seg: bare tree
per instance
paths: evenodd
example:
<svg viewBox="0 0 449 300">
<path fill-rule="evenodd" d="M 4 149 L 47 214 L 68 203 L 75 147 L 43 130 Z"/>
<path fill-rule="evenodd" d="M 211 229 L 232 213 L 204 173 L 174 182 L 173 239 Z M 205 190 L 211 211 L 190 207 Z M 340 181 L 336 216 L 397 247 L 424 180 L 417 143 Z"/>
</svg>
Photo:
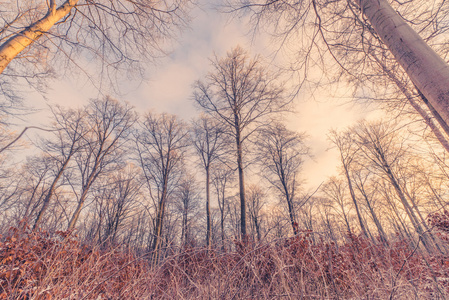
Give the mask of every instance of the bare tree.
<svg viewBox="0 0 449 300">
<path fill-rule="evenodd" d="M 217 196 L 218 205 L 220 213 L 220 222 L 221 236 L 222 250 L 226 249 L 225 248 L 225 222 L 226 218 L 229 213 L 229 198 L 228 191 L 235 179 L 234 176 L 235 171 L 229 168 L 224 164 L 223 164 L 213 169 L 212 174 L 212 185 L 214 186 L 215 192 Z"/>
<path fill-rule="evenodd" d="M 72 230 L 75 226 L 92 185 L 98 177 L 110 170 L 115 169 L 120 162 L 120 157 L 123 153 L 127 139 L 136 120 L 136 115 L 131 107 L 109 97 L 107 97 L 101 100 L 97 99 L 91 100 L 87 108 L 87 121 L 91 129 L 90 134 L 85 138 L 86 146 L 76 153 L 74 157 L 80 173 L 80 191 L 77 198 L 77 205 L 69 222 L 68 230 Z"/>
<path fill-rule="evenodd" d="M 258 242 L 262 241 L 261 240 L 262 223 L 263 215 L 263 211 L 262 213 L 263 208 L 266 203 L 266 194 L 263 190 L 261 186 L 253 184 L 248 186 L 248 211 L 252 225 L 253 231 L 253 235 L 255 232 Z"/>
<path fill-rule="evenodd" d="M 360 227 L 364 236 L 368 237 L 367 231 L 364 224 L 359 206 L 358 200 L 357 200 L 354 189 L 352 179 L 350 175 L 351 168 L 351 164 L 355 158 L 356 154 L 359 149 L 352 136 L 350 132 L 339 134 L 335 131 L 331 131 L 329 137 L 333 144 L 338 148 L 340 155 L 340 160 L 346 180 L 347 180 L 348 187 L 356 212 Z"/>
<path fill-rule="evenodd" d="M 95 193 L 96 202 L 99 203 L 98 208 L 99 212 L 96 218 L 99 224 L 98 228 L 95 229 L 97 233 L 95 237 L 101 243 L 106 243 L 114 245 L 122 227 L 126 225 L 125 223 L 135 215 L 140 208 L 139 200 L 141 191 L 141 182 L 136 178 L 140 175 L 135 166 L 129 165 L 124 168 L 115 170 L 111 175 L 104 179 L 104 183 L 100 185 L 100 187 Z"/>
<path fill-rule="evenodd" d="M 347 233 L 352 236 L 353 232 L 351 228 L 350 215 L 351 208 L 347 200 L 346 191 L 346 185 L 345 181 L 335 177 L 331 177 L 323 186 L 322 189 L 323 193 L 331 200 L 330 205 L 336 213 L 342 217 L 346 226 Z M 332 205 L 336 204 L 337 206 Z"/>
<path fill-rule="evenodd" d="M 206 229 L 206 244 L 209 249 L 211 245 L 211 226 L 210 199 L 210 174 L 214 164 L 226 150 L 226 139 L 224 139 L 224 130 L 218 121 L 206 115 L 202 115 L 199 119 L 193 121 L 192 136 L 193 145 L 200 160 L 200 162 L 204 170 L 206 177 L 206 220 L 207 224 Z"/>
<path fill-rule="evenodd" d="M 111 1 L 67 0 L 33 1 L 20 1 L 7 0 L 2 3 L 2 23 L 0 30 L 0 91 L 6 92 L 7 78 L 25 77 L 28 82 L 33 82 L 37 79 L 46 77 L 55 73 L 66 73 L 74 71 L 73 67 L 82 69 L 82 73 L 89 73 L 88 68 L 84 68 L 83 60 L 76 57 L 81 55 L 99 59 L 101 65 L 99 70 L 104 73 L 104 78 L 113 78 L 123 72 L 123 67 L 132 72 L 140 72 L 142 67 L 140 63 L 142 59 L 154 59 L 163 53 L 165 41 L 174 35 L 176 29 L 185 24 L 191 0 L 134 1 L 116 0 Z M 9 85 L 15 85 L 12 79 Z M 14 63 L 6 68 L 14 59 Z"/>
<path fill-rule="evenodd" d="M 181 235 L 181 246 L 187 246 L 191 241 L 191 232 L 190 224 L 192 223 L 192 219 L 198 215 L 198 211 L 200 207 L 200 202 L 199 189 L 196 180 L 194 176 L 190 174 L 185 174 L 181 180 L 177 189 L 175 193 L 175 197 L 177 200 L 176 205 L 182 216 Z"/>
<path fill-rule="evenodd" d="M 162 242 L 163 232 L 162 233 L 167 201 L 170 195 L 174 190 L 182 174 L 181 170 L 183 163 L 184 153 L 188 144 L 187 139 L 188 132 L 185 124 L 174 115 L 162 114 L 160 115 L 149 113 L 145 117 L 142 127 L 136 138 L 136 145 L 139 162 L 145 177 L 150 195 L 156 209 L 155 228 L 152 240 L 152 249 L 154 252 L 153 260 L 157 263 Z"/>
<path fill-rule="evenodd" d="M 36 155 L 28 157 L 23 165 L 16 173 L 14 177 L 1 178 L 4 180 L 8 180 L 9 187 L 3 187 L 2 190 L 5 195 L 0 204 L 1 211 L 4 214 L 3 221 L 11 222 L 6 217 L 14 216 L 17 222 L 27 218 L 27 222 L 36 214 L 36 210 L 41 204 L 47 189 L 48 189 L 51 170 L 53 166 L 52 161 L 40 153 Z M 20 178 L 16 184 L 12 184 L 15 180 L 12 178 Z M 11 186 L 14 189 L 10 190 Z"/>
<path fill-rule="evenodd" d="M 58 106 L 52 109 L 54 120 L 54 138 L 44 140 L 44 152 L 55 161 L 56 166 L 54 178 L 43 201 L 42 206 L 34 222 L 33 229 L 37 229 L 47 209 L 58 183 L 69 164 L 72 157 L 86 145 L 85 140 L 86 136 L 91 130 L 86 122 L 87 112 L 82 109 L 65 109 Z"/>
<path fill-rule="evenodd" d="M 266 71 L 266 67 L 261 62 L 260 57 L 250 60 L 247 53 L 241 47 L 236 47 L 222 59 L 215 57 L 212 61 L 213 72 L 209 73 L 203 81 L 196 82 L 194 97 L 197 104 L 206 112 L 221 122 L 226 129 L 226 133 L 232 136 L 235 141 L 236 158 L 239 181 L 240 210 L 241 222 L 240 226 L 242 238 L 246 237 L 246 211 L 245 190 L 244 171 L 245 165 L 243 152 L 248 139 L 257 130 L 262 126 L 267 117 L 288 109 L 289 101 L 284 97 L 282 88 L 279 84 L 277 76 Z"/>
<path fill-rule="evenodd" d="M 353 181 L 356 187 L 360 194 L 363 198 L 377 229 L 380 239 L 384 245 L 388 245 L 387 235 L 374 208 L 375 200 L 376 196 L 378 193 L 375 182 L 373 182 L 373 176 L 372 172 L 368 169 L 361 167 L 352 170 L 352 175 Z"/>
<path fill-rule="evenodd" d="M 410 197 L 407 197 L 407 192 L 403 182 L 400 181 L 401 177 L 398 174 L 401 168 L 401 162 L 406 158 L 406 147 L 405 143 L 398 140 L 397 128 L 393 125 L 382 122 L 373 123 L 361 122 L 354 128 L 356 139 L 361 151 L 367 160 L 371 161 L 374 167 L 379 171 L 381 175 L 386 177 L 396 193 L 410 221 L 423 242 L 423 244 L 429 252 L 432 251 L 432 244 L 433 236 L 427 231 L 425 220 L 421 217 L 421 213 L 417 205 L 410 204 Z"/>
<path fill-rule="evenodd" d="M 289 130 L 281 123 L 274 123 L 273 125 L 261 131 L 258 141 L 259 162 L 261 167 L 261 171 L 263 175 L 270 183 L 287 203 L 288 211 L 293 233 L 298 235 L 298 222 L 296 212 L 299 208 L 296 202 L 297 198 L 297 192 L 300 183 L 299 174 L 303 161 L 303 156 L 307 155 L 309 150 L 304 143 L 304 134 L 295 133 Z"/>
<path fill-rule="evenodd" d="M 404 95 L 410 103 L 428 123 L 427 111 L 444 129 L 449 123 L 449 108 L 448 93 L 449 67 L 446 62 L 447 44 L 442 36 L 447 30 L 449 25 L 446 19 L 449 6 L 445 0 L 430 1 L 348 0 L 343 1 L 317 0 L 302 1 L 228 0 L 232 12 L 250 13 L 253 27 L 265 26 L 278 40 L 278 45 L 293 45 L 297 64 L 291 69 L 304 71 L 303 79 L 308 78 L 307 69 L 317 63 L 322 63 L 329 66 L 329 59 L 323 59 L 323 53 L 334 60 L 330 68 L 325 69 L 330 72 L 338 68 L 337 76 L 344 74 L 359 87 L 367 91 L 370 80 L 376 87 L 372 88 L 369 96 L 379 99 L 391 98 L 387 96 L 389 88 L 378 89 L 377 83 L 385 85 L 387 76 L 394 85 L 406 78 L 407 89 L 400 85 L 395 88 L 403 91 L 416 89 L 416 93 L 424 96 L 413 99 Z M 431 126 L 438 138 L 439 133 L 435 126 Z M 417 103 L 429 109 L 421 110 Z M 292 50 L 288 47 L 283 47 L 287 52 Z M 396 79 L 392 78 L 390 74 L 395 74 Z M 315 54 L 322 57 L 317 59 Z"/>
</svg>

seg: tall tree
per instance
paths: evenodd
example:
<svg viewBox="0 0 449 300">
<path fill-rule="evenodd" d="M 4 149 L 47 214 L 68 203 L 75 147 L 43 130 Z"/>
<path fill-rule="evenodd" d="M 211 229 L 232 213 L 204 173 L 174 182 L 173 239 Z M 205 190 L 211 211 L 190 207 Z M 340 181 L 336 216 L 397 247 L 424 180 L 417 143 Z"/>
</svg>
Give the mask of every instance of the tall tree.
<svg viewBox="0 0 449 300">
<path fill-rule="evenodd" d="M 272 125 L 262 130 L 257 143 L 258 143 L 259 161 L 263 175 L 271 184 L 286 202 L 288 208 L 288 212 L 294 235 L 298 234 L 298 230 L 297 209 L 299 209 L 297 201 L 297 194 L 300 182 L 299 175 L 303 161 L 303 156 L 307 155 L 309 150 L 304 143 L 304 134 L 296 133 L 287 129 L 283 124 L 277 122 Z"/>
<path fill-rule="evenodd" d="M 222 250 L 225 250 L 225 221 L 227 216 L 229 212 L 229 197 L 227 193 L 231 184 L 235 181 L 234 171 L 224 164 L 221 165 L 213 169 L 212 176 L 212 184 L 215 190 L 217 197 L 218 204 L 220 215 L 220 222 L 221 236 Z"/>
<path fill-rule="evenodd" d="M 57 186 L 65 171 L 68 167 L 71 160 L 75 154 L 88 144 L 85 141 L 87 135 L 89 134 L 90 130 L 87 120 L 87 111 L 83 109 L 64 109 L 60 107 L 54 107 L 52 111 L 54 118 L 54 138 L 44 140 L 44 150 L 54 161 L 56 166 L 54 178 L 43 201 L 42 206 L 34 222 L 33 229 L 37 229 L 48 207 Z"/>
<path fill-rule="evenodd" d="M 191 226 L 192 220 L 197 215 L 200 205 L 200 195 L 198 185 L 195 178 L 192 174 L 187 174 L 183 175 L 179 183 L 175 193 L 175 198 L 178 199 L 176 205 L 182 216 L 181 227 L 181 246 L 188 246 L 192 239 Z"/>
<path fill-rule="evenodd" d="M 142 207 L 138 204 L 141 192 L 141 183 L 138 179 L 139 173 L 135 166 L 130 164 L 123 168 L 119 168 L 112 173 L 105 177 L 103 181 L 95 192 L 95 197 L 97 205 L 98 214 L 95 216 L 98 226 L 95 230 L 96 233 L 94 237 L 98 242 L 110 244 L 114 245 L 117 241 L 121 229 L 130 218 Z"/>
<path fill-rule="evenodd" d="M 154 252 L 153 260 L 155 264 L 159 259 L 159 254 L 163 236 L 163 227 L 167 203 L 168 198 L 173 191 L 181 177 L 183 161 L 184 156 L 188 143 L 188 132 L 185 124 L 173 115 L 148 113 L 145 117 L 142 127 L 136 137 L 136 145 L 139 162 L 144 174 L 152 201 L 153 201 L 156 209 L 156 213 L 154 233 L 151 247 Z"/>
<path fill-rule="evenodd" d="M 323 193 L 331 200 L 330 205 L 337 214 L 341 216 L 346 226 L 347 233 L 352 236 L 353 232 L 351 228 L 350 215 L 351 208 L 347 200 L 346 187 L 346 181 L 336 177 L 332 177 L 323 185 L 322 189 Z M 337 206 L 332 205 L 336 204 Z"/>
<path fill-rule="evenodd" d="M 359 167 L 352 171 L 352 176 L 355 186 L 364 200 L 373 221 L 377 229 L 380 239 L 384 245 L 388 245 L 387 236 L 378 216 L 374 208 L 375 201 L 375 197 L 378 193 L 377 189 L 372 179 L 373 175 L 371 171 L 367 168 Z"/>
<path fill-rule="evenodd" d="M 110 170 L 116 168 L 120 161 L 120 157 L 123 153 L 127 139 L 136 120 L 136 115 L 132 108 L 128 104 L 123 104 L 116 100 L 106 96 L 104 99 L 92 99 L 87 107 L 87 121 L 91 129 L 89 135 L 85 139 L 87 145 L 75 154 L 75 158 L 80 174 L 80 190 L 77 201 L 77 205 L 69 222 L 68 230 L 72 230 L 75 226 L 88 195 L 89 190 L 98 177 Z"/>
<path fill-rule="evenodd" d="M 210 200 L 210 183 L 211 169 L 215 163 L 226 150 L 226 139 L 224 139 L 224 130 L 221 124 L 207 115 L 201 115 L 198 119 L 193 121 L 192 138 L 193 145 L 197 154 L 198 155 L 206 176 L 206 219 L 207 223 L 206 230 L 206 244 L 209 249 L 211 245 L 211 229 L 212 225 L 211 223 Z"/>
<path fill-rule="evenodd" d="M 348 188 L 355 208 L 360 227 L 364 236 L 368 237 L 367 231 L 364 224 L 359 206 L 359 203 L 355 194 L 352 179 L 350 174 L 351 170 L 351 164 L 355 158 L 358 150 L 357 144 L 354 141 L 352 136 L 350 132 L 339 134 L 335 131 L 331 131 L 330 135 L 329 137 L 333 144 L 337 147 L 340 154 L 340 160 L 343 171 L 348 184 Z"/>
<path fill-rule="evenodd" d="M 263 125 L 266 118 L 289 108 L 289 101 L 283 95 L 283 89 L 278 82 L 278 77 L 273 73 L 269 73 L 259 57 L 250 59 L 247 53 L 239 46 L 232 50 L 222 59 L 215 57 L 212 61 L 213 71 L 206 76 L 204 81 L 196 81 L 194 96 L 196 103 L 206 112 L 222 123 L 227 133 L 232 136 L 235 141 L 235 149 L 239 183 L 241 234 L 243 240 L 246 236 L 246 208 L 244 171 L 245 167 L 244 154 L 244 149 L 249 138 Z"/>
<path fill-rule="evenodd" d="M 421 217 L 421 213 L 418 206 L 414 205 L 414 203 L 410 204 L 410 198 L 406 195 L 408 194 L 404 182 L 398 174 L 403 166 L 401 164 L 405 159 L 407 152 L 405 142 L 398 140 L 397 129 L 394 125 L 383 122 L 370 123 L 366 122 L 360 122 L 354 129 L 356 139 L 356 143 L 360 146 L 360 150 L 368 161 L 370 161 L 375 168 L 379 172 L 381 176 L 385 176 L 393 188 L 403 207 L 411 223 L 422 240 L 425 247 L 430 252 L 435 244 L 432 244 L 433 237 L 431 233 L 427 231 L 425 220 Z"/>
<path fill-rule="evenodd" d="M 262 225 L 263 211 L 262 213 L 263 207 L 266 203 L 265 198 L 266 198 L 266 194 L 260 185 L 252 184 L 248 186 L 248 210 L 250 218 L 252 224 L 251 228 L 253 228 L 253 234 L 255 233 L 258 242 L 262 241 L 261 240 Z M 253 240 L 257 240 L 254 237 Z"/>
</svg>

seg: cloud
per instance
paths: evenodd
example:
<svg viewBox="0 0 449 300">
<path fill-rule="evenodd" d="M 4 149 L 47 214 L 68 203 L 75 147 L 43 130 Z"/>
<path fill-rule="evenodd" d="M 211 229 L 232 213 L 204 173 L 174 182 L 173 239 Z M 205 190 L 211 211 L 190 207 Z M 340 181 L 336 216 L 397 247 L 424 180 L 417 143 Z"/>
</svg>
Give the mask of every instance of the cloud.
<svg viewBox="0 0 449 300">
<path fill-rule="evenodd" d="M 210 70 L 210 59 L 215 52 L 219 57 L 237 45 L 247 48 L 253 54 L 269 55 L 273 49 L 268 37 L 263 35 L 251 40 L 246 27 L 246 19 L 229 19 L 211 8 L 210 1 L 203 0 L 201 6 L 194 9 L 192 16 L 192 22 L 189 29 L 185 30 L 173 44 L 173 51 L 156 66 L 151 66 L 147 76 L 151 79 L 139 85 L 134 82 L 120 82 L 121 87 L 128 87 L 128 93 L 122 98 L 134 105 L 141 114 L 151 110 L 176 114 L 188 121 L 198 113 L 191 98 L 192 92 L 192 85 L 195 80 L 203 78 Z M 301 98 L 296 107 L 297 113 L 289 118 L 289 127 L 294 130 L 307 132 L 309 136 L 308 141 L 315 159 L 305 162 L 303 176 L 307 180 L 310 187 L 318 185 L 329 175 L 335 174 L 338 161 L 338 156 L 334 150 L 329 150 L 330 145 L 327 139 L 327 133 L 331 128 L 341 129 L 350 125 L 359 119 L 374 114 L 364 106 L 356 104 L 348 105 L 348 98 L 331 98 L 323 91 L 312 95 L 305 89 L 301 94 Z M 58 82 L 48 96 L 50 103 L 54 103 L 67 106 L 78 106 L 86 103 L 89 98 L 97 97 L 99 93 L 85 83 L 74 84 L 68 81 Z M 44 118 L 35 116 L 29 123 L 44 123 Z M 38 106 L 45 107 L 45 103 L 41 102 Z"/>
</svg>

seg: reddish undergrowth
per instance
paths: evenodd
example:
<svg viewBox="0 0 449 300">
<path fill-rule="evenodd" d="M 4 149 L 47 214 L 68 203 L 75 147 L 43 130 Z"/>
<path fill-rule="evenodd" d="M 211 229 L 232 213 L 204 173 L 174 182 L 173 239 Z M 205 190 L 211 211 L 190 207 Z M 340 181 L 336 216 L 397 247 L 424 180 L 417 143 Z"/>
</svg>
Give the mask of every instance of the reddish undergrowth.
<svg viewBox="0 0 449 300">
<path fill-rule="evenodd" d="M 407 298 L 432 299 L 446 299 L 449 291 L 449 258 L 442 255 L 429 255 L 401 240 L 385 245 L 380 242 L 374 243 L 360 237 L 350 236 L 343 245 L 321 241 L 312 242 L 310 233 L 304 232 L 296 237 L 265 244 L 236 245 L 236 251 L 227 253 L 201 248 L 188 248 L 166 258 L 156 266 L 152 266 L 149 255 L 138 256 L 128 251 L 116 249 L 103 250 L 81 244 L 64 232 L 60 232 L 52 236 L 44 232 L 34 232 L 13 228 L 0 239 L 0 299 L 180 299 L 184 298 L 243 299 L 273 299 L 285 297 L 295 299 L 403 299 Z"/>
</svg>

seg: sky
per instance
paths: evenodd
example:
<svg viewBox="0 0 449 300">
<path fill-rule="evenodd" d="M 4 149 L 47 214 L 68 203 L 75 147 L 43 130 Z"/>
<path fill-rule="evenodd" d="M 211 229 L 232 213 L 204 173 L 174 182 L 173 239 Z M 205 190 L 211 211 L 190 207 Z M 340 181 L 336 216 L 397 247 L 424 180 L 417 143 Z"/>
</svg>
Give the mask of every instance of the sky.
<svg viewBox="0 0 449 300">
<path fill-rule="evenodd" d="M 167 57 L 159 61 L 156 66 L 150 66 L 147 74 L 148 80 L 141 82 L 122 82 L 121 86 L 128 87 L 119 98 L 127 101 L 133 105 L 139 113 L 144 113 L 150 110 L 175 114 L 188 121 L 199 113 L 192 101 L 192 85 L 194 81 L 202 78 L 211 69 L 209 59 L 215 54 L 220 57 L 237 45 L 244 47 L 251 55 L 259 54 L 269 57 L 273 52 L 273 46 L 268 36 L 262 34 L 254 37 L 250 35 L 244 19 L 231 19 L 227 16 L 219 13 L 210 6 L 210 1 L 200 1 L 200 7 L 193 9 L 190 27 L 183 31 L 173 45 L 172 50 Z M 313 190 L 328 177 L 337 173 L 338 153 L 330 146 L 327 136 L 330 129 L 343 129 L 360 119 L 375 116 L 380 113 L 371 107 L 350 101 L 346 98 L 333 98 L 324 91 L 315 91 L 313 95 L 308 90 L 301 90 L 295 102 L 295 112 L 288 117 L 287 125 L 289 129 L 304 132 L 308 135 L 307 142 L 311 149 L 312 157 L 305 160 L 302 177 L 306 180 L 306 188 Z M 75 83 L 69 80 L 60 80 L 51 85 L 53 89 L 47 94 L 45 99 L 37 95 L 31 100 L 32 106 L 42 110 L 26 119 L 26 124 L 45 126 L 49 119 L 48 106 L 56 104 L 67 106 L 80 106 L 87 103 L 88 99 L 98 96 L 97 92 L 84 81 Z"/>
</svg>

